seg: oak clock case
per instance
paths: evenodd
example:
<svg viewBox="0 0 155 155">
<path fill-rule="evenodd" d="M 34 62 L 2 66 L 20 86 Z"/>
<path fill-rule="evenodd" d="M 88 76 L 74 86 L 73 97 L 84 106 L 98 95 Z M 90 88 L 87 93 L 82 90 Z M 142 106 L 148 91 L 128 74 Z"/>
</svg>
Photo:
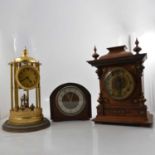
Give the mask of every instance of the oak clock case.
<svg viewBox="0 0 155 155">
<path fill-rule="evenodd" d="M 11 62 L 10 63 L 10 72 L 11 78 L 10 76 L 11 92 L 11 106 L 9 119 L 3 124 L 3 129 L 7 131 L 14 132 L 26 132 L 39 130 L 48 127 L 50 124 L 49 120 L 43 116 L 41 104 L 41 100 L 40 79 L 40 62 L 37 60 L 31 57 L 29 57 L 27 48 L 23 50 L 22 56 L 17 58 Z"/>
<path fill-rule="evenodd" d="M 78 120 L 89 120 L 91 117 L 91 97 L 89 92 L 86 88 L 79 84 L 75 83 L 66 83 L 59 86 L 51 93 L 50 97 L 50 101 L 51 119 L 54 121 L 61 121 Z"/>
<path fill-rule="evenodd" d="M 139 46 L 138 40 L 135 41 L 136 45 L 134 49 L 135 55 L 131 52 L 126 51 L 126 46 L 119 46 L 108 48 L 109 52 L 105 55 L 99 57 L 97 53 L 97 49 L 95 47 L 93 57 L 95 59 L 87 62 L 98 69 L 96 72 L 98 76 L 100 86 L 97 110 L 97 116 L 93 119 L 95 123 L 116 124 L 128 125 L 143 126 L 151 126 L 153 121 L 153 115 L 148 112 L 146 104 L 146 100 L 144 96 L 144 84 L 143 77 L 144 79 L 143 72 L 144 68 L 143 64 L 147 56 L 147 53 L 140 54 L 141 49 Z"/>
</svg>

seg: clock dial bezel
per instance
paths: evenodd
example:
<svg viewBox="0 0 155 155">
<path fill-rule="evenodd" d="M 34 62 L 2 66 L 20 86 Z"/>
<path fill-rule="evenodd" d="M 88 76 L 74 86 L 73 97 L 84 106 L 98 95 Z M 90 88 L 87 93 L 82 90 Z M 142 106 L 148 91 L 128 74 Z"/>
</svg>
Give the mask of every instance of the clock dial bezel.
<svg viewBox="0 0 155 155">
<path fill-rule="evenodd" d="M 107 92 L 111 97 L 112 99 L 117 100 L 122 100 L 127 98 L 131 95 L 134 90 L 135 86 L 135 82 L 133 77 L 131 73 L 129 71 L 122 67 L 115 67 L 110 70 L 112 71 L 109 71 L 105 77 L 104 82 L 105 87 Z"/>
<path fill-rule="evenodd" d="M 56 96 L 56 101 L 57 99 L 56 105 L 59 111 L 63 113 L 64 115 L 69 116 L 73 116 L 77 115 L 82 112 L 85 107 L 86 103 L 86 99 L 83 92 L 77 87 L 72 85 L 68 86 L 66 86 L 60 89 Z"/>
<path fill-rule="evenodd" d="M 16 76 L 16 81 L 19 86 L 20 87 L 26 90 L 28 90 L 36 88 L 37 84 L 39 83 L 40 77 L 38 70 L 32 66 L 22 66 L 18 71 L 17 69 Z M 25 71 L 26 70 L 27 72 L 31 72 L 30 71 L 32 72 L 27 75 L 30 77 L 25 76 L 23 79 L 23 80 L 27 80 L 27 86 L 26 86 L 23 84 L 21 78 L 20 80 L 20 75 L 22 74 L 26 74 Z M 30 85 L 30 84 L 28 86 L 28 80 L 29 82 L 30 83 L 32 83 L 33 82 L 34 83 Z M 34 79 L 32 82 L 32 77 Z M 33 77 L 32 75 L 33 72 Z"/>
</svg>

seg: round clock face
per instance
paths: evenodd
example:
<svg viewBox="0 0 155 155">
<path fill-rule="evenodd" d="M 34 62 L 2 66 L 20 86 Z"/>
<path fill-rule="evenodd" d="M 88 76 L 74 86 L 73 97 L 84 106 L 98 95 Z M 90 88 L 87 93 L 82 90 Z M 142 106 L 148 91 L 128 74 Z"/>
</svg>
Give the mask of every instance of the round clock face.
<svg viewBox="0 0 155 155">
<path fill-rule="evenodd" d="M 31 89 L 35 88 L 39 81 L 39 73 L 34 67 L 30 66 L 24 66 L 22 67 L 17 71 L 16 78 L 18 84 L 21 88 L 26 89 Z"/>
<path fill-rule="evenodd" d="M 121 67 L 116 67 L 114 68 L 108 73 L 107 74 L 104 81 L 105 82 L 105 86 L 108 93 L 113 99 L 120 100 L 125 99 L 130 96 L 134 89 L 135 84 L 134 81 L 134 80 L 131 74 L 125 69 Z"/>
<path fill-rule="evenodd" d="M 84 109 L 86 102 L 86 100 L 83 93 L 78 87 L 74 86 L 66 86 L 59 90 L 59 92 L 58 92 L 56 97 L 57 99 L 57 103 L 56 105 L 60 112 L 61 112 L 65 115 L 70 116 L 74 116 L 78 114 Z"/>
</svg>

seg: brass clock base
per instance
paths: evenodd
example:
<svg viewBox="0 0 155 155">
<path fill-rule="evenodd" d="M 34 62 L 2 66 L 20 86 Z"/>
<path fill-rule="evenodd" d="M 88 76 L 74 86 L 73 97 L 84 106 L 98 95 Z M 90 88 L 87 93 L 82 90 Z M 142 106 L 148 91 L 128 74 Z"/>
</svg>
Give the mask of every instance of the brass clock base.
<svg viewBox="0 0 155 155">
<path fill-rule="evenodd" d="M 39 130 L 44 129 L 50 126 L 50 122 L 47 118 L 43 118 L 43 119 L 40 123 L 29 125 L 16 125 L 10 124 L 8 120 L 5 122 L 4 121 L 3 127 L 2 125 L 3 130 L 10 132 L 28 132 L 35 131 Z"/>
<path fill-rule="evenodd" d="M 146 118 L 130 116 L 131 117 L 127 116 L 129 117 L 125 116 L 108 116 L 104 115 L 100 116 L 95 116 L 97 117 L 92 120 L 96 123 L 103 124 L 112 124 L 125 125 L 138 126 L 151 127 L 153 123 L 153 115 L 149 113 L 148 113 Z"/>
</svg>

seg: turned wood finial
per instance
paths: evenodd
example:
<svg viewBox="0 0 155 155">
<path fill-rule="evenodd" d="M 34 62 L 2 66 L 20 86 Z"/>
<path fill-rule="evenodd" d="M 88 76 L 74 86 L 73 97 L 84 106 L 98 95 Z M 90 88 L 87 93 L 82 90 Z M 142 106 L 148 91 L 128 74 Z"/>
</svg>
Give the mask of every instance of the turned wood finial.
<svg viewBox="0 0 155 155">
<path fill-rule="evenodd" d="M 135 42 L 136 47 L 133 49 L 136 53 L 136 54 L 140 54 L 139 53 L 142 49 L 143 48 L 139 47 L 139 42 L 137 38 Z"/>
<path fill-rule="evenodd" d="M 96 61 L 99 56 L 99 54 L 97 54 L 97 49 L 95 45 L 94 48 L 94 52 L 92 56 Z"/>
</svg>

